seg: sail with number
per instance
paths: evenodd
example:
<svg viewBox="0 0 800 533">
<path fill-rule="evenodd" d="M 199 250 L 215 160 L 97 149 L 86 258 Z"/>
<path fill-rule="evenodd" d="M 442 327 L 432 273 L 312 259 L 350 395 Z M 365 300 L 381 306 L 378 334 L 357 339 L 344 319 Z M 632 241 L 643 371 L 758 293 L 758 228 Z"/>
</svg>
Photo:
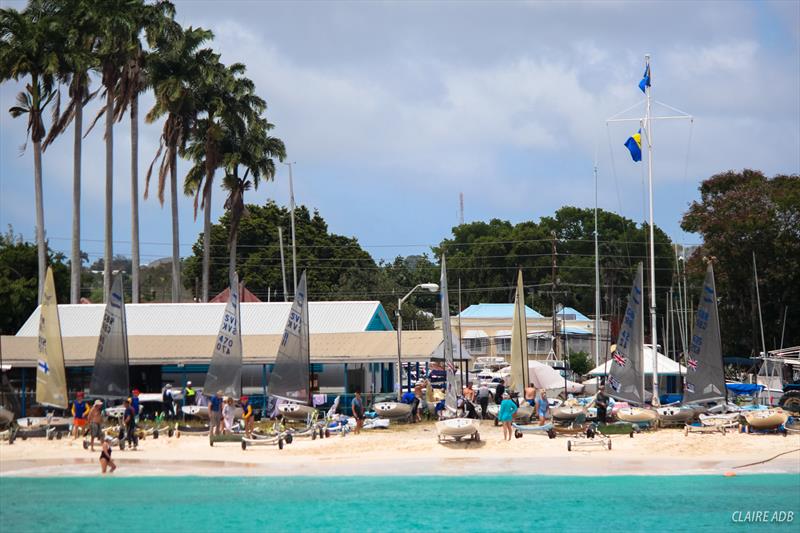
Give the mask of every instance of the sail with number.
<svg viewBox="0 0 800 533">
<path fill-rule="evenodd" d="M 694 324 L 686 362 L 687 371 L 684 381 L 684 402 L 692 402 L 721 400 L 726 398 L 726 389 L 721 348 L 721 342 L 713 266 L 709 262 Z"/>
<path fill-rule="evenodd" d="M 450 416 L 456 415 L 457 409 L 458 384 L 456 378 L 456 371 L 455 367 L 449 304 L 446 267 L 446 261 L 444 253 L 441 258 L 440 292 L 442 324 L 444 347 L 444 355 L 446 371 L 447 385 L 445 400 L 445 407 Z"/>
<path fill-rule="evenodd" d="M 522 272 L 519 269 L 514 304 L 511 341 L 511 374 L 510 378 L 509 389 L 520 393 L 520 398 L 524 398 L 525 389 L 530 382 L 529 377 L 527 342 L 527 321 L 526 310 L 524 300 L 524 290 Z"/>
<path fill-rule="evenodd" d="M 63 347 L 52 268 L 48 266 L 46 275 L 43 298 L 40 313 L 38 344 L 38 354 L 36 376 L 36 400 L 39 404 L 59 408 L 66 409 L 68 405 L 65 367 Z"/>
<path fill-rule="evenodd" d="M 629 297 L 626 310 L 616 344 L 616 348 L 612 354 L 611 368 L 608 376 L 609 394 L 616 399 L 640 405 L 644 405 L 643 352 L 643 315 L 642 305 L 643 265 L 639 263 L 636 275 Z"/>
<path fill-rule="evenodd" d="M 241 398 L 242 352 L 240 289 L 238 276 L 235 272 L 231 275 L 229 296 L 215 344 L 209 369 L 207 373 L 204 385 L 204 390 L 207 395 L 213 395 L 220 389 L 226 397 Z"/>
<path fill-rule="evenodd" d="M 306 275 L 304 270 L 295 292 L 295 296 L 277 354 L 275 365 L 270 376 L 268 392 L 272 396 L 297 403 L 310 404 L 309 364 L 310 360 L 309 345 L 308 309 Z"/>
<path fill-rule="evenodd" d="M 106 306 L 98 342 L 94 366 L 90 384 L 90 396 L 97 398 L 110 399 L 120 399 L 129 397 L 129 357 L 125 308 L 121 273 L 114 280 L 109 299 Z"/>
</svg>

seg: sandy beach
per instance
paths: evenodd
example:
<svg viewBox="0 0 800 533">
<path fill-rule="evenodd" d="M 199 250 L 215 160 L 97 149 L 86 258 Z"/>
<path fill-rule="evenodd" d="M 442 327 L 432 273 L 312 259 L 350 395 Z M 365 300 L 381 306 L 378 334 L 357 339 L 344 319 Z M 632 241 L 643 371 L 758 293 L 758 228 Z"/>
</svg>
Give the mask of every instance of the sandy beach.
<svg viewBox="0 0 800 533">
<path fill-rule="evenodd" d="M 567 450 L 567 437 L 551 439 L 538 435 L 528 435 L 510 442 L 503 441 L 501 428 L 484 421 L 480 442 L 438 443 L 434 424 L 429 422 L 412 425 L 397 424 L 388 429 L 320 439 L 298 438 L 281 450 L 274 446 L 252 447 L 243 452 L 239 443 L 218 443 L 211 447 L 207 437 L 186 435 L 142 440 L 137 451 L 114 449 L 113 456 L 119 467 L 114 476 L 258 476 L 429 475 L 485 475 L 502 474 L 525 475 L 659 475 L 777 473 L 800 473 L 800 434 L 781 435 L 715 434 L 685 434 L 681 429 L 665 429 L 628 436 L 612 436 L 612 450 L 596 446 Z M 99 476 L 99 446 L 94 453 L 83 449 L 81 440 L 59 440 L 31 439 L 0 443 L 0 476 Z M 790 452 L 768 462 L 739 469 L 734 467 L 766 460 L 784 452 Z"/>
</svg>

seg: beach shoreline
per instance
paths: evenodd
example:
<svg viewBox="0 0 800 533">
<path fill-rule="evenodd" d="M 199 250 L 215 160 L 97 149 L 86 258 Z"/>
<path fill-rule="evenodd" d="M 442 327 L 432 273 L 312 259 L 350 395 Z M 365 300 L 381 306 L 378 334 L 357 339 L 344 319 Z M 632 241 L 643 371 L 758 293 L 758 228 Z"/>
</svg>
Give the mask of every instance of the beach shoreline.
<svg viewBox="0 0 800 533">
<path fill-rule="evenodd" d="M 394 425 L 389 429 L 320 439 L 298 438 L 281 450 L 276 446 L 257 446 L 242 450 L 239 442 L 219 443 L 209 447 L 208 437 L 188 435 L 141 440 L 138 451 L 114 449 L 113 456 L 119 467 L 114 476 L 385 476 L 397 475 L 420 476 L 544 475 L 549 476 L 674 475 L 709 475 L 765 473 L 800 474 L 800 435 L 696 434 L 685 435 L 682 429 L 665 429 L 628 436 L 613 436 L 611 451 L 599 446 L 581 447 L 568 452 L 567 441 L 588 442 L 584 439 L 526 435 L 508 442 L 502 440 L 501 429 L 486 421 L 482 426 L 480 442 L 467 441 L 438 444 L 434 424 Z M 83 449 L 82 441 L 67 438 L 60 440 L 32 439 L 0 444 L 0 477 L 99 476 L 99 445 L 94 453 Z M 767 462 L 738 469 L 734 467 L 764 461 L 784 452 L 790 452 Z"/>
</svg>

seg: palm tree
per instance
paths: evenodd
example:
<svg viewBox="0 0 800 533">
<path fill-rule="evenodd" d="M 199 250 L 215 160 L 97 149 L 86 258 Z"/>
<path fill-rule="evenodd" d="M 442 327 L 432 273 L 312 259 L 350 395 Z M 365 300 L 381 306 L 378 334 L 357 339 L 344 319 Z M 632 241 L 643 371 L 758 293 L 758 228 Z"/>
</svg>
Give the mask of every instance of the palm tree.
<svg viewBox="0 0 800 533">
<path fill-rule="evenodd" d="M 149 54 L 145 51 L 139 36 L 144 31 L 148 43 L 153 47 L 159 38 L 168 37 L 180 32 L 180 27 L 174 20 L 175 9 L 172 3 L 165 0 L 151 5 L 142 5 L 135 16 L 137 30 L 132 42 L 132 54 L 123 67 L 116 96 L 115 117 L 118 122 L 122 120 L 129 106 L 130 109 L 131 145 L 131 226 L 132 236 L 131 243 L 132 265 L 131 269 L 132 293 L 132 303 L 138 303 L 140 294 L 139 268 L 140 264 L 139 237 L 138 178 L 138 142 L 139 138 L 138 125 L 139 108 L 138 103 L 139 94 L 145 91 L 150 86 L 146 65 Z"/>
<path fill-rule="evenodd" d="M 105 116 L 105 132 L 104 136 L 106 152 L 105 163 L 105 232 L 104 255 L 104 301 L 108 300 L 111 287 L 111 266 L 113 254 L 113 132 L 115 95 L 122 73 L 122 68 L 135 51 L 133 42 L 137 39 L 139 31 L 136 21 L 136 15 L 142 5 L 142 0 L 95 0 L 93 4 L 98 30 L 98 37 L 95 55 L 98 59 L 102 83 L 105 90 L 106 103 L 102 111 Z"/>
<path fill-rule="evenodd" d="M 190 133 L 195 126 L 200 106 L 197 97 L 197 87 L 202 85 L 206 65 L 218 61 L 218 56 L 209 49 L 197 49 L 206 41 L 214 37 L 212 32 L 200 28 L 194 29 L 189 27 L 177 39 L 161 38 L 157 44 L 149 66 L 156 99 L 155 104 L 146 117 L 146 122 L 151 123 L 163 116 L 167 116 L 163 129 L 158 150 L 148 170 L 146 178 L 145 199 L 149 193 L 149 182 L 155 162 L 161 157 L 158 185 L 158 198 L 163 207 L 166 175 L 170 174 L 173 246 L 172 251 L 172 302 L 179 302 L 181 289 L 178 215 L 177 164 L 178 149 L 184 150 Z"/>
<path fill-rule="evenodd" d="M 68 0 L 61 3 L 56 14 L 60 34 L 65 37 L 58 50 L 59 60 L 59 78 L 68 88 L 69 102 L 67 108 L 54 121 L 42 146 L 43 152 L 63 132 L 74 119 L 73 154 L 73 198 L 72 231 L 70 262 L 70 303 L 75 304 L 79 303 L 80 297 L 82 261 L 80 251 L 80 241 L 81 169 L 83 126 L 83 108 L 95 94 L 89 92 L 90 81 L 89 73 L 97 65 L 93 53 L 96 34 L 92 18 L 91 3 L 87 0 Z"/>
<path fill-rule="evenodd" d="M 36 0 L 32 0 L 22 12 L 11 9 L 0 9 L 0 81 L 29 77 L 24 90 L 17 95 L 17 104 L 8 110 L 12 117 L 27 115 L 27 132 L 33 145 L 37 251 L 38 259 L 38 304 L 42 301 L 46 266 L 46 249 L 44 225 L 42 173 L 42 151 L 41 142 L 47 132 L 41 114 L 56 95 L 55 83 L 58 67 L 55 45 L 58 41 L 55 18 L 47 3 Z"/>
<path fill-rule="evenodd" d="M 257 188 L 261 179 L 273 180 L 275 173 L 275 156 L 282 162 L 286 156 L 284 143 L 280 139 L 270 136 L 269 132 L 274 126 L 265 119 L 258 117 L 248 123 L 246 129 L 237 131 L 230 130 L 233 150 L 224 155 L 226 174 L 223 180 L 223 188 L 229 193 L 224 206 L 230 212 L 230 230 L 228 242 L 229 254 L 229 276 L 236 270 L 236 253 L 238 230 L 242 218 L 248 215 L 244 200 L 244 193 L 251 188 Z M 246 169 L 243 177 L 239 178 L 239 165 Z M 248 179 L 248 175 L 252 177 L 252 182 Z"/>
<path fill-rule="evenodd" d="M 194 214 L 196 219 L 198 203 L 204 212 L 202 282 L 202 301 L 208 301 L 209 293 L 210 263 L 211 201 L 215 170 L 223 165 L 222 154 L 233 150 L 230 132 L 244 129 L 249 121 L 256 120 L 266 107 L 266 103 L 254 93 L 255 88 L 252 81 L 242 76 L 245 66 L 237 63 L 227 68 L 220 63 L 209 64 L 210 70 L 202 100 L 207 103 L 206 118 L 199 120 L 186 154 L 194 160 L 195 164 L 185 178 L 184 187 L 186 195 L 194 195 Z"/>
</svg>

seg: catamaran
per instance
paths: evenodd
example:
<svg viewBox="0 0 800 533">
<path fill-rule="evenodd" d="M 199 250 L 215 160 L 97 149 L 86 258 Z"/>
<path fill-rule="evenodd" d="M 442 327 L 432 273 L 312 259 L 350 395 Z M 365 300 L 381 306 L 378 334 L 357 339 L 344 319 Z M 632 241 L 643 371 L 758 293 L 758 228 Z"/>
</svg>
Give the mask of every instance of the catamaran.
<svg viewBox="0 0 800 533">
<path fill-rule="evenodd" d="M 451 330 L 445 255 L 441 255 L 440 293 L 443 337 L 444 343 L 444 355 L 447 379 L 445 401 L 444 419 L 437 422 L 436 426 L 439 443 L 450 438 L 459 441 L 463 438 L 470 437 L 474 440 L 480 441 L 480 420 L 461 417 L 458 416 L 457 395 L 458 383 L 456 377 Z"/>
</svg>

